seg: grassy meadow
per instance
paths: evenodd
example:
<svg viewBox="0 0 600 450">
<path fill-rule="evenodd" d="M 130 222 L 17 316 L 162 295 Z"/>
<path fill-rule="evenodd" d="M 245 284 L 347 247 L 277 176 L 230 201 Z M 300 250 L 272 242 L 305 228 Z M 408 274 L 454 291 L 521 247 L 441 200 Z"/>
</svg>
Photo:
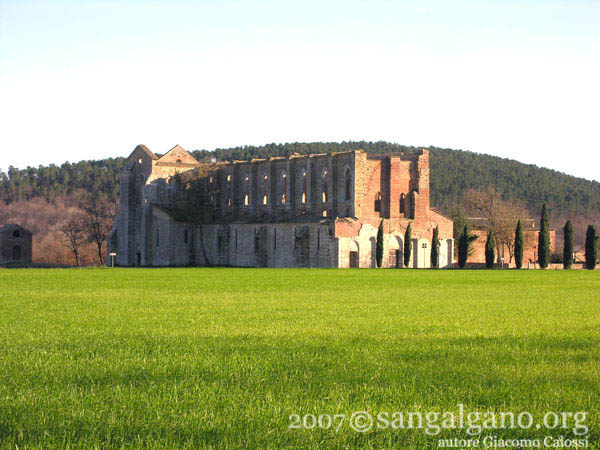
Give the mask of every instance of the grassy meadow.
<svg viewBox="0 0 600 450">
<path fill-rule="evenodd" d="M 357 433 L 344 423 L 340 429 L 290 429 L 290 414 L 350 414 L 354 411 L 456 411 L 460 402 L 469 410 L 528 411 L 536 418 L 549 411 L 587 411 L 590 448 L 599 448 L 600 400 L 600 273 L 583 271 L 485 271 L 183 268 L 179 269 L 44 269 L 0 270 L 0 448 L 437 448 L 437 436 L 429 436 L 422 430 L 379 430 Z M 484 431 L 499 437 L 572 436 L 570 430 L 531 430 Z M 450 431 L 440 437 L 465 437 L 465 431 Z"/>
</svg>

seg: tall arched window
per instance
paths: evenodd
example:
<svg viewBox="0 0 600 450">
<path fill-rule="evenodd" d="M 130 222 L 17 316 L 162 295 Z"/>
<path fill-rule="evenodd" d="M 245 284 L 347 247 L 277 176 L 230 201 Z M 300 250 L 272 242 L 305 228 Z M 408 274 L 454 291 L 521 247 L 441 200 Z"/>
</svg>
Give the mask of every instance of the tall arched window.
<svg viewBox="0 0 600 450">
<path fill-rule="evenodd" d="M 382 193 L 378 192 L 375 197 L 374 210 L 376 212 L 381 212 L 381 194 Z"/>
<path fill-rule="evenodd" d="M 265 175 L 263 177 L 263 187 L 264 191 L 263 200 L 263 205 L 266 205 L 268 202 L 268 188 L 269 190 L 268 181 L 268 177 L 269 176 Z"/>
<path fill-rule="evenodd" d="M 302 175 L 302 189 L 301 202 L 302 204 L 306 204 L 307 200 L 307 176 L 306 172 L 303 172 Z"/>
<path fill-rule="evenodd" d="M 324 169 L 323 173 L 322 186 L 322 203 L 326 203 L 328 199 L 327 197 L 328 189 L 328 171 Z"/>
<path fill-rule="evenodd" d="M 232 202 L 231 197 L 231 174 L 227 174 L 226 177 L 226 183 L 227 181 L 226 190 L 225 188 L 227 196 L 225 197 L 227 198 L 226 203 L 227 207 L 231 207 Z"/>
<path fill-rule="evenodd" d="M 347 168 L 345 174 L 345 199 L 346 201 L 350 201 L 352 197 L 352 174 L 350 168 Z"/>
<path fill-rule="evenodd" d="M 405 195 L 403 192 L 400 197 L 400 212 L 401 214 L 405 213 Z"/>
<path fill-rule="evenodd" d="M 249 178 L 247 175 L 244 179 L 245 184 L 245 188 L 244 205 L 247 206 L 249 205 L 249 193 L 250 187 L 249 182 Z"/>
<path fill-rule="evenodd" d="M 282 173 L 282 187 L 281 204 L 286 204 L 287 202 L 287 175 L 286 173 Z"/>
</svg>

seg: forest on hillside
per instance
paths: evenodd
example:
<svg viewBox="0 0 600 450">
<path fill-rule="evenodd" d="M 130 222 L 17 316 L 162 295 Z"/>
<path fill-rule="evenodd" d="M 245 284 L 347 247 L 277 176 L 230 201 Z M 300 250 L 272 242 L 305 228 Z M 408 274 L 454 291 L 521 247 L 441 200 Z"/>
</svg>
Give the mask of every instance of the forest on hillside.
<svg viewBox="0 0 600 450">
<path fill-rule="evenodd" d="M 576 244 L 581 245 L 583 232 L 588 223 L 600 224 L 600 183 L 575 177 L 556 171 L 493 156 L 458 150 L 429 147 L 431 170 L 431 204 L 448 213 L 454 214 L 467 190 L 493 188 L 505 199 L 522 202 L 532 218 L 538 218 L 542 203 L 547 203 L 553 227 L 557 229 L 557 238 L 566 219 L 572 219 L 575 228 Z M 68 250 L 60 257 L 48 258 L 46 254 L 51 250 L 56 254 L 61 246 L 56 243 L 56 229 L 79 205 L 83 197 L 101 196 L 114 203 L 118 200 L 119 177 L 125 158 L 120 157 L 99 160 L 17 169 L 10 166 L 5 173 L 0 169 L 0 224 L 18 222 L 36 232 L 37 251 L 33 258 L 50 262 L 69 261 Z M 207 162 L 214 158 L 220 161 L 287 156 L 292 154 L 325 153 L 360 149 L 373 154 L 413 152 L 418 148 L 383 142 L 359 142 L 333 143 L 294 143 L 248 146 L 213 150 L 196 150 L 191 153 L 199 160 Z M 87 260 L 93 263 L 93 248 Z"/>
</svg>

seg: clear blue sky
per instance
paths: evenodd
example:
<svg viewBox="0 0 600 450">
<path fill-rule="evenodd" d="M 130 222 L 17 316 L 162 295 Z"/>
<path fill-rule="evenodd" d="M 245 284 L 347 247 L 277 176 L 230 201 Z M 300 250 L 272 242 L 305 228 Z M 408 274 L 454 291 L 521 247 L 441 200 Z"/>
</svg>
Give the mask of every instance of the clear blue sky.
<svg viewBox="0 0 600 450">
<path fill-rule="evenodd" d="M 503 156 L 556 169 L 582 177 L 600 180 L 600 1 L 310 1 L 146 1 L 138 0 L 104 1 L 0 0 L 0 168 L 126 155 L 140 142 L 161 153 L 176 144 L 192 149 L 297 141 L 384 140 L 409 145 L 450 147 Z"/>
</svg>

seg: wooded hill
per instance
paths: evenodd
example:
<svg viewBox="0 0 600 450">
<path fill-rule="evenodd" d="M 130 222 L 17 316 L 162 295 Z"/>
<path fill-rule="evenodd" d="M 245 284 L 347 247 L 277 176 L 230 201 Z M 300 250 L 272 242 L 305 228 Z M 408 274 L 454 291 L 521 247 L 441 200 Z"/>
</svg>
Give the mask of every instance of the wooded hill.
<svg viewBox="0 0 600 450">
<path fill-rule="evenodd" d="M 450 213 L 468 189 L 482 189 L 493 187 L 506 199 L 524 202 L 532 217 L 537 219 L 543 202 L 547 203 L 553 228 L 561 229 L 567 217 L 573 220 L 577 235 L 589 223 L 600 224 L 600 183 L 579 178 L 556 171 L 493 156 L 464 151 L 429 147 L 431 158 L 431 204 Z M 123 157 L 93 161 L 85 161 L 18 170 L 12 167 L 5 173 L 0 172 L 0 206 L 5 212 L 0 211 L 0 222 L 8 221 L 6 205 L 17 202 L 24 205 L 33 199 L 43 199 L 51 203 L 78 196 L 85 192 L 95 195 L 103 194 L 116 201 L 118 197 L 119 177 L 124 161 Z M 288 156 L 292 154 L 325 153 L 361 149 L 373 154 L 407 152 L 414 152 L 417 148 L 382 142 L 360 142 L 334 143 L 295 143 L 237 147 L 212 151 L 200 150 L 192 152 L 197 159 L 207 162 L 214 158 L 218 160 L 241 160 L 274 156 Z M 14 208 L 10 208 L 15 222 Z"/>
</svg>

